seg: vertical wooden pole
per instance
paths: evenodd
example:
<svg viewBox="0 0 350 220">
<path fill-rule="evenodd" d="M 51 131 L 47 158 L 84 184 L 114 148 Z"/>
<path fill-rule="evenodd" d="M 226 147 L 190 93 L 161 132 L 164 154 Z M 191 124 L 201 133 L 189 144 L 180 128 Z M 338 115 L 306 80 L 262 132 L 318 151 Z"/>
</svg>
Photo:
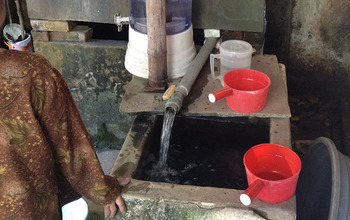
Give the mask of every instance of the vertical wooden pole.
<svg viewBox="0 0 350 220">
<path fill-rule="evenodd" d="M 18 16 L 21 29 L 22 42 L 24 39 L 25 41 L 25 32 L 24 27 L 23 18 L 20 6 L 19 0 L 15 0 L 15 2 L 17 10 L 17 14 Z"/>
<path fill-rule="evenodd" d="M 165 0 L 146 0 L 147 31 L 148 39 L 148 61 L 149 73 L 148 84 L 151 90 L 154 88 L 154 90 L 161 89 L 166 87 L 167 73 L 167 56 L 166 33 L 166 21 Z"/>
</svg>

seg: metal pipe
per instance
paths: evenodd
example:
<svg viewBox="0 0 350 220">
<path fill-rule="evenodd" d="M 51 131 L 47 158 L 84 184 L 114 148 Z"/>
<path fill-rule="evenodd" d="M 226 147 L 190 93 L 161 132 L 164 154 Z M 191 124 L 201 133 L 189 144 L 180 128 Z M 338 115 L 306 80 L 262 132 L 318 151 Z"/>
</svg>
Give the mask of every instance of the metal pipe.
<svg viewBox="0 0 350 220">
<path fill-rule="evenodd" d="M 114 23 L 116 24 L 118 28 L 118 32 L 121 32 L 124 24 L 129 24 L 129 17 L 122 17 L 120 13 L 119 12 L 115 14 L 114 17 Z"/>
<path fill-rule="evenodd" d="M 183 100 L 189 93 L 193 84 L 202 68 L 207 60 L 212 50 L 215 46 L 218 40 L 218 38 L 207 38 L 204 44 L 189 67 L 186 73 L 176 88 L 173 96 L 169 99 L 165 105 L 165 109 L 170 108 L 174 109 L 175 113 L 177 113 L 180 109 L 182 105 L 183 101 Z"/>
</svg>

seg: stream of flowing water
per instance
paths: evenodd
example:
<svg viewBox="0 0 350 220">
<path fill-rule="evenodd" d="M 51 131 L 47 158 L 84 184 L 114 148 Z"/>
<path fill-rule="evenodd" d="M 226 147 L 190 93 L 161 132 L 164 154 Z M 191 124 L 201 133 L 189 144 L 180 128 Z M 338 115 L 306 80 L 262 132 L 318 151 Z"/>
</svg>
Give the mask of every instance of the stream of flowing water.
<svg viewBox="0 0 350 220">
<path fill-rule="evenodd" d="M 161 134 L 160 153 L 160 157 L 159 162 L 165 164 L 167 163 L 167 159 L 170 142 L 171 133 L 174 120 L 175 116 L 175 110 L 171 108 L 167 108 L 165 111 L 163 121 L 162 131 Z"/>
</svg>

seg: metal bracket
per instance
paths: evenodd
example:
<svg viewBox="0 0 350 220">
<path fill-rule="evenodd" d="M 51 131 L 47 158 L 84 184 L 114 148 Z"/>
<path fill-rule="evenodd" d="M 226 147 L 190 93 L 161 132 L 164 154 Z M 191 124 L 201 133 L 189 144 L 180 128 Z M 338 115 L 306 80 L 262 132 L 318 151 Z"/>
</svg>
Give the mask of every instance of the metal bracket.
<svg viewBox="0 0 350 220">
<path fill-rule="evenodd" d="M 120 13 L 119 12 L 115 14 L 114 17 L 114 22 L 117 26 L 118 28 L 118 32 L 121 32 L 122 30 L 123 23 L 124 24 L 129 24 L 129 17 L 121 17 Z"/>
</svg>

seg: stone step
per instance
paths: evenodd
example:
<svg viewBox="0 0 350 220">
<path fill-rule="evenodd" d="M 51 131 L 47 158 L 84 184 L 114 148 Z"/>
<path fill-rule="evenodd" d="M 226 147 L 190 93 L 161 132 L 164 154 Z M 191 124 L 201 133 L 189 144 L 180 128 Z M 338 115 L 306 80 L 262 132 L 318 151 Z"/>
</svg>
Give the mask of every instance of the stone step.
<svg viewBox="0 0 350 220">
<path fill-rule="evenodd" d="M 88 26 L 79 25 L 74 27 L 71 31 L 66 32 L 62 31 L 32 31 L 32 35 L 33 39 L 41 41 L 59 41 L 78 42 L 86 42 L 90 39 L 91 39 L 93 33 L 93 29 L 88 27 Z"/>
<path fill-rule="evenodd" d="M 93 29 L 86 26 L 79 25 L 75 27 L 70 31 L 68 32 L 62 32 L 54 31 L 49 33 L 50 37 L 50 41 L 67 41 L 84 42 L 89 41 L 87 40 L 91 39 L 93 33 Z"/>
<path fill-rule="evenodd" d="M 39 20 L 31 19 L 30 21 L 31 27 L 32 25 L 33 30 L 38 31 L 58 31 L 67 32 L 71 30 L 76 26 L 76 22 L 74 21 L 65 21 L 47 20 Z"/>
</svg>

